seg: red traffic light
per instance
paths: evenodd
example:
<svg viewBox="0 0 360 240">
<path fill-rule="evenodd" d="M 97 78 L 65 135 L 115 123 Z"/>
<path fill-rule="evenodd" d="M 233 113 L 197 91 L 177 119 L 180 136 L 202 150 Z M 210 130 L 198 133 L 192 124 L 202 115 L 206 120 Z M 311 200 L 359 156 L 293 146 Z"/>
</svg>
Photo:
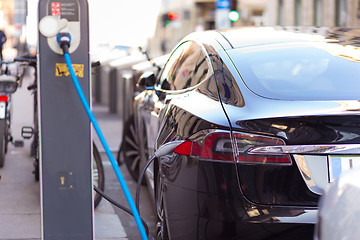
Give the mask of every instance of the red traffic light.
<svg viewBox="0 0 360 240">
<path fill-rule="evenodd" d="M 172 12 L 170 12 L 168 13 L 168 17 L 171 21 L 172 20 L 176 19 L 177 15 L 176 17 L 176 13 Z"/>
</svg>

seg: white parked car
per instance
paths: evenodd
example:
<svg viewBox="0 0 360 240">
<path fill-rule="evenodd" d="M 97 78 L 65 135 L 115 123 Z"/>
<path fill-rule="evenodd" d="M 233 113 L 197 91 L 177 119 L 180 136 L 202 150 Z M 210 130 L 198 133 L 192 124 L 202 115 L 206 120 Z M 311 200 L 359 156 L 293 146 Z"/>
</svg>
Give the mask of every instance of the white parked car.
<svg viewBox="0 0 360 240">
<path fill-rule="evenodd" d="M 342 173 L 339 178 L 329 185 L 320 200 L 318 216 L 318 221 L 315 233 L 315 240 L 339 240 L 343 239 L 350 240 L 360 239 L 360 168 L 356 168 Z"/>
</svg>

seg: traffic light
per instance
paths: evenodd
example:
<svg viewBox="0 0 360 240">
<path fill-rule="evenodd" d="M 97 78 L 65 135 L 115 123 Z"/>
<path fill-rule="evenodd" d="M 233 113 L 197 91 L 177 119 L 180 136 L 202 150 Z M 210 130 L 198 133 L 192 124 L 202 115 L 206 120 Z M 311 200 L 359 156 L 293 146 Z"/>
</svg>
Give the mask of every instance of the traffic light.
<svg viewBox="0 0 360 240">
<path fill-rule="evenodd" d="M 239 19 L 239 13 L 237 11 L 233 10 L 231 11 L 230 11 L 228 16 L 230 20 L 230 21 L 235 22 Z"/>
<path fill-rule="evenodd" d="M 168 18 L 171 20 L 175 20 L 177 16 L 176 13 L 172 12 L 169 12 L 168 14 Z"/>
<path fill-rule="evenodd" d="M 169 12 L 162 15 L 162 22 L 164 27 L 165 27 L 171 23 L 171 21 L 176 20 L 177 18 L 177 14 L 174 12 Z"/>
<path fill-rule="evenodd" d="M 237 7 L 237 0 L 231 0 L 231 4 L 230 11 L 228 16 L 230 20 L 230 21 L 235 22 L 239 19 L 239 14 L 237 10 L 238 10 Z"/>
<path fill-rule="evenodd" d="M 170 19 L 168 19 L 168 14 L 163 14 L 162 17 L 162 23 L 165 28 L 170 22 Z"/>
<path fill-rule="evenodd" d="M 231 2 L 230 11 L 237 11 L 237 0 L 231 0 L 230 4 Z"/>
</svg>

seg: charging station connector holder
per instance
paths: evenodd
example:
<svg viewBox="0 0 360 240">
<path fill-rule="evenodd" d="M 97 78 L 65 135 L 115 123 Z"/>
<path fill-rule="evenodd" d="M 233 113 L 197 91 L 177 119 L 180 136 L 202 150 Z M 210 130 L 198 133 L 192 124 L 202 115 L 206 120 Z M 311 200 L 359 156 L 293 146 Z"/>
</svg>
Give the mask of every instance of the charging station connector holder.
<svg viewBox="0 0 360 240">
<path fill-rule="evenodd" d="M 68 21 L 67 19 L 49 15 L 42 18 L 39 23 L 39 30 L 42 35 L 47 38 L 48 44 L 51 50 L 58 54 L 63 54 L 62 50 L 59 46 L 57 39 L 57 34 L 61 32 L 65 32 L 70 34 L 72 36 L 71 45 L 69 49 L 69 53 L 73 53 L 78 47 L 80 43 L 81 38 L 80 29 L 80 22 L 76 21 Z"/>
<path fill-rule="evenodd" d="M 66 19 L 61 19 L 56 16 L 46 16 L 42 18 L 39 23 L 39 30 L 42 35 L 48 38 L 55 37 L 60 31 L 61 30 L 67 26 L 68 20 Z"/>
</svg>

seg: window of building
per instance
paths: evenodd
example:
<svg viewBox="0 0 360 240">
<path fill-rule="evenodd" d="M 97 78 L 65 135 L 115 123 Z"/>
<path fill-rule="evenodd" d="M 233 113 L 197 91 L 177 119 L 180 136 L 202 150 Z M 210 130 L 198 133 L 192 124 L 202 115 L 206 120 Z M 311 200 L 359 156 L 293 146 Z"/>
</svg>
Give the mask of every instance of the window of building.
<svg viewBox="0 0 360 240">
<path fill-rule="evenodd" d="M 323 13 L 322 15 L 323 7 L 322 0 L 314 0 L 314 17 L 313 22 L 314 26 L 321 26 L 322 24 Z"/>
<path fill-rule="evenodd" d="M 284 1 L 282 0 L 278 0 L 278 17 L 277 22 L 278 20 L 277 24 L 280 25 L 284 25 Z"/>
<path fill-rule="evenodd" d="M 335 22 L 336 26 L 345 27 L 347 22 L 347 7 L 346 0 L 336 0 L 335 3 L 336 3 L 335 10 Z"/>
<path fill-rule="evenodd" d="M 294 13 L 295 21 L 295 25 L 299 26 L 300 24 L 301 26 L 301 0 L 295 0 L 295 15 Z"/>
<path fill-rule="evenodd" d="M 263 16 L 263 10 L 253 10 L 252 13 L 253 16 L 258 16 L 259 17 Z"/>
</svg>

